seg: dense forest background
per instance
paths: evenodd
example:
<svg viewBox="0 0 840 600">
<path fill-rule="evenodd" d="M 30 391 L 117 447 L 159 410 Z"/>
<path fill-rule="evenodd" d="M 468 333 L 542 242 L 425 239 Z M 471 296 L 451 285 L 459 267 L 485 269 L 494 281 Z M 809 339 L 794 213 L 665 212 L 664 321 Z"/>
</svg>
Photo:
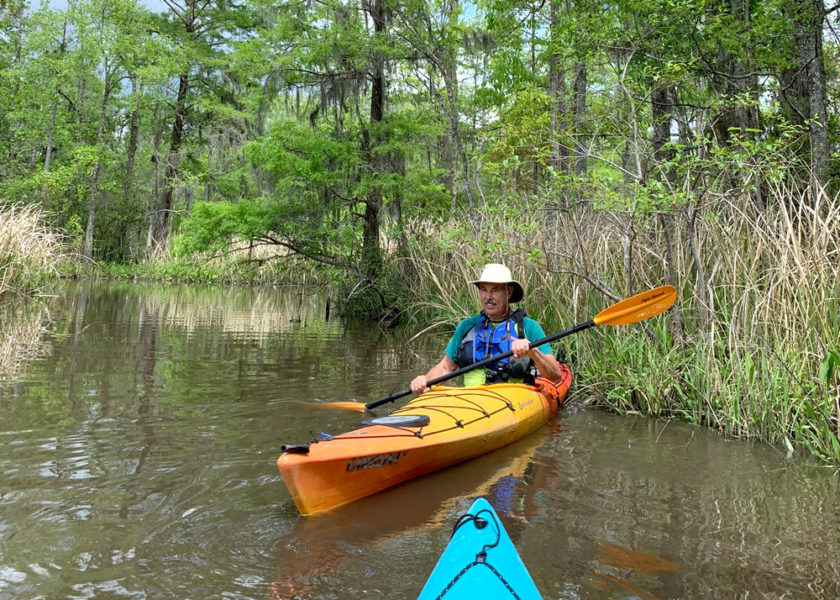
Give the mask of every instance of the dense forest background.
<svg viewBox="0 0 840 600">
<path fill-rule="evenodd" d="M 220 273 L 234 260 L 249 280 L 315 276 L 336 285 L 344 312 L 435 327 L 475 310 L 466 282 L 486 260 L 507 262 L 527 287 L 527 309 L 549 329 L 589 318 L 610 302 L 664 282 L 676 285 L 681 297 L 669 316 L 634 333 L 569 345 L 594 398 L 612 408 L 709 424 L 734 435 L 750 435 L 840 461 L 840 282 L 840 204 L 838 200 L 838 6 L 807 0 L 622 0 L 604 3 L 551 0 L 348 1 L 162 0 L 167 10 L 155 15 L 133 0 L 71 0 L 65 10 L 0 0 L 0 259 L 11 265 L 57 243 L 67 255 L 134 274 L 157 264 L 167 276 Z M 12 247 L 15 222 L 37 233 Z"/>
<path fill-rule="evenodd" d="M 794 166 L 815 185 L 828 186 L 837 165 L 832 159 L 837 140 L 837 38 L 832 24 L 837 8 L 810 1 L 624 0 L 614 3 L 497 0 L 472 3 L 379 0 L 282 2 L 258 0 L 163 0 L 169 11 L 155 15 L 133 0 L 72 0 L 65 11 L 3 0 L 0 44 L 0 195 L 5 203 L 37 204 L 47 212 L 50 223 L 71 234 L 84 257 L 113 262 L 142 261 L 165 246 L 186 221 L 215 218 L 214 229 L 191 228 L 193 246 L 230 235 L 277 244 L 316 261 L 377 271 L 385 239 L 404 244 L 419 219 L 464 219 L 476 237 L 493 233 L 482 230 L 482 212 L 490 205 L 525 205 L 552 220 L 578 203 L 593 200 L 637 211 L 660 211 L 730 187 L 748 188 L 759 210 L 770 201 L 762 167 Z"/>
</svg>

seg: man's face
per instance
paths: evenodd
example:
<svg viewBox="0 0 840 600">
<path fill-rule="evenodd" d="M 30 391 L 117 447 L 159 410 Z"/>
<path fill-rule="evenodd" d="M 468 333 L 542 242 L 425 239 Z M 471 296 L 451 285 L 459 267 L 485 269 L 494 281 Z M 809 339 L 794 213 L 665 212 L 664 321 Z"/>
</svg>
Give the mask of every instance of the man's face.
<svg viewBox="0 0 840 600">
<path fill-rule="evenodd" d="M 507 317 L 508 309 L 508 299 L 513 290 L 504 284 L 482 282 L 478 284 L 480 303 L 486 314 L 492 320 L 502 320 Z"/>
</svg>

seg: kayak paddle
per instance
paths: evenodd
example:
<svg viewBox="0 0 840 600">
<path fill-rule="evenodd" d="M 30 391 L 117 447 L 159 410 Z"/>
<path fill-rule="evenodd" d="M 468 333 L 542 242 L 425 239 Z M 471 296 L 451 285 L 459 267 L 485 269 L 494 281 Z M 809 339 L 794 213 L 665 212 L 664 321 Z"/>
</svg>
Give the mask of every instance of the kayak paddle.
<svg viewBox="0 0 840 600">
<path fill-rule="evenodd" d="M 591 320 L 530 343 L 529 348 L 535 348 L 597 325 L 626 325 L 642 321 L 666 311 L 674 304 L 676 297 L 676 290 L 673 286 L 667 285 L 646 291 L 619 302 L 603 310 Z M 413 393 L 409 388 L 375 401 L 364 404 L 356 402 L 344 402 L 324 403 L 325 406 L 363 412 L 377 407 Z M 487 358 L 428 381 L 428 387 L 439 384 L 475 369 L 483 367 L 512 356 L 514 352 L 510 351 L 505 353 Z"/>
</svg>

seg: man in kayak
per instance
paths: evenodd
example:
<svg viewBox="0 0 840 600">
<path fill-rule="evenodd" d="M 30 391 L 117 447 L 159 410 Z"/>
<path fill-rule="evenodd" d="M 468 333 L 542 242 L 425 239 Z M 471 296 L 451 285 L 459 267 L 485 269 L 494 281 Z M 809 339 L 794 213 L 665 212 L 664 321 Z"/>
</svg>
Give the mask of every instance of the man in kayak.
<svg viewBox="0 0 840 600">
<path fill-rule="evenodd" d="M 483 369 L 478 369 L 465 373 L 464 382 L 466 386 L 507 381 L 533 383 L 535 367 L 540 376 L 555 382 L 562 378 L 560 367 L 552 354 L 549 343 L 530 349 L 530 340 L 537 340 L 547 336 L 536 321 L 527 317 L 521 308 L 511 311 L 510 305 L 521 301 L 524 295 L 523 287 L 512 278 L 511 270 L 501 264 L 490 263 L 485 266 L 479 278 L 471 283 L 477 286 L 482 309 L 480 313 L 467 318 L 459 323 L 440 361 L 425 374 L 415 377 L 410 384 L 411 392 L 418 393 L 428 390 L 427 382 L 489 357 L 512 352 L 513 359 L 503 359 Z"/>
</svg>

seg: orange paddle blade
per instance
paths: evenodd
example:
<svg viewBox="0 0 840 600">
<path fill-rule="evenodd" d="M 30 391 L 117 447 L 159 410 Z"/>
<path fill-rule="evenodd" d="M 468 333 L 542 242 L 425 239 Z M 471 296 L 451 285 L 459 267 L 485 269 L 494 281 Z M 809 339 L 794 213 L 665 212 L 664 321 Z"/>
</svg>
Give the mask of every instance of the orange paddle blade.
<svg viewBox="0 0 840 600">
<path fill-rule="evenodd" d="M 345 402 L 320 402 L 311 404 L 314 406 L 329 409 L 334 409 L 352 411 L 363 413 L 366 409 L 365 404 L 360 402 L 347 401 Z"/>
<path fill-rule="evenodd" d="M 673 286 L 666 285 L 641 293 L 617 303 L 600 312 L 593 320 L 596 325 L 625 325 L 641 321 L 656 315 L 668 309 L 674 304 L 677 292 Z"/>
</svg>

